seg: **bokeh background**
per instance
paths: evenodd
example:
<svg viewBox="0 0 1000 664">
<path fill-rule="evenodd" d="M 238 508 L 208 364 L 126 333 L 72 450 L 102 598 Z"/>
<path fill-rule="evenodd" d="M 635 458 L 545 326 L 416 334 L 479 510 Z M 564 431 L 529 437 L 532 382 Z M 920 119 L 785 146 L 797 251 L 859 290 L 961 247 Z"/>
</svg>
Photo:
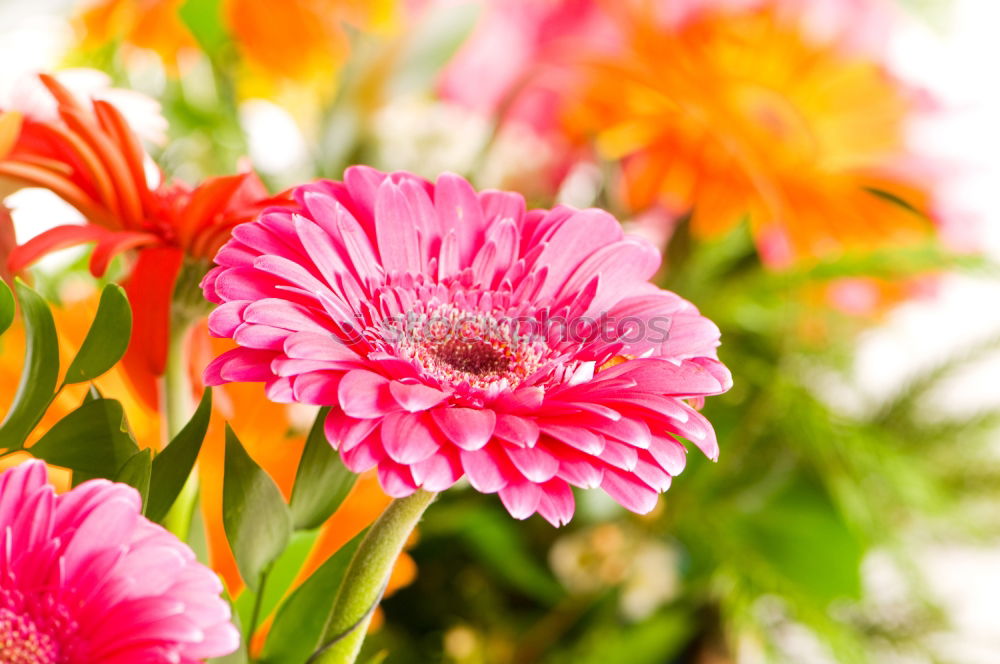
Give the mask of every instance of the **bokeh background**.
<svg viewBox="0 0 1000 664">
<path fill-rule="evenodd" d="M 691 300 L 723 329 L 721 357 L 734 372 L 735 388 L 704 407 L 719 434 L 720 460 L 713 465 L 692 447 L 687 467 L 651 515 L 634 517 L 594 492 L 582 494 L 572 524 L 556 531 L 540 519 L 513 522 L 494 498 L 459 488 L 444 494 L 422 523 L 367 648 L 392 650 L 387 663 L 450 662 L 457 664 L 854 662 L 993 664 L 1000 660 L 1000 250 L 1000 78 L 999 5 L 993 0 L 629 0 L 288 0 L 0 0 L 0 109 L 45 111 L 32 76 L 50 70 L 81 96 L 100 95 L 121 107 L 167 177 L 191 181 L 254 168 L 273 192 L 360 163 L 432 176 L 449 169 L 479 185 L 520 190 L 534 205 L 603 206 L 665 250 L 661 283 Z M 72 326 L 73 307 L 94 292 L 83 250 L 67 250 L 45 260 L 34 275 Z M 48 192 L 26 189 L 7 196 L 18 243 L 80 215 Z M 281 412 L 288 445 L 249 441 L 252 454 L 287 486 L 310 413 Z M 324 535 L 331 550 L 355 533 L 386 501 L 371 481 L 358 485 L 349 510 Z M 17 382 L 19 351 L 7 340 L 0 378 L 9 392 Z M 208 547 L 217 569 L 233 571 L 225 554 Z"/>
</svg>

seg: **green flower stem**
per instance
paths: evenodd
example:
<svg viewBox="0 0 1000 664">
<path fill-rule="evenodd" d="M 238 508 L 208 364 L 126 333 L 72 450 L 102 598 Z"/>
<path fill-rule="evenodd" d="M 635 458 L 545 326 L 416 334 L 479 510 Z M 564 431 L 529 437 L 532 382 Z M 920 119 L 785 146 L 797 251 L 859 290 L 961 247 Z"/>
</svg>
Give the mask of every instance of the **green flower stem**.
<svg viewBox="0 0 1000 664">
<path fill-rule="evenodd" d="M 163 409 L 166 421 L 168 441 L 173 439 L 185 425 L 194 412 L 195 407 L 188 370 L 189 364 L 188 360 L 187 343 L 191 327 L 188 323 L 175 321 L 171 328 L 163 384 Z M 195 471 L 193 471 L 164 519 L 163 525 L 182 540 L 186 540 L 190 531 L 192 518 L 198 495 L 198 479 Z"/>
<path fill-rule="evenodd" d="M 425 510 L 435 498 L 435 493 L 420 490 L 408 497 L 394 500 L 369 529 L 349 565 L 335 600 L 333 610 L 322 641 L 329 646 L 319 652 L 310 660 L 312 664 L 352 664 L 356 661 L 374 611 L 383 594 L 394 564 L 408 538 Z"/>
</svg>

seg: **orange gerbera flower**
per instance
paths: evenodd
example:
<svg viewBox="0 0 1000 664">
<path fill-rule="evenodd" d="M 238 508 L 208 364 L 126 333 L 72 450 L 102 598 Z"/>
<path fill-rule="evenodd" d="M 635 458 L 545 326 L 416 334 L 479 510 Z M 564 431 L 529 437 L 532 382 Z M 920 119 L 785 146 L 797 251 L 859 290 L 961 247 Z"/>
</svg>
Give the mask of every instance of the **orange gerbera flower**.
<svg viewBox="0 0 1000 664">
<path fill-rule="evenodd" d="M 290 80 L 302 83 L 329 82 L 348 55 L 350 43 L 345 27 L 349 25 L 364 29 L 379 29 L 391 23 L 397 10 L 397 0 L 286 0 L 277 11 L 272 0 L 224 0 L 224 16 L 239 51 L 253 73 L 266 80 Z"/>
<path fill-rule="evenodd" d="M 892 199 L 898 197 L 922 212 L 929 208 L 929 195 L 906 148 L 906 125 L 916 106 L 916 95 L 872 59 L 806 31 L 801 21 L 776 0 L 745 8 L 701 9 L 680 19 L 665 21 L 649 9 L 613 12 L 622 34 L 620 47 L 589 60 L 582 72 L 582 91 L 571 99 L 564 119 L 573 134 L 593 138 L 602 157 L 621 161 L 626 203 L 638 211 L 657 204 L 676 214 L 692 213 L 692 228 L 702 235 L 720 234 L 747 216 L 764 259 L 772 264 L 839 251 L 913 241 L 931 230 L 926 218 Z"/>
<path fill-rule="evenodd" d="M 97 0 L 86 7 L 77 18 L 84 48 L 100 46 L 120 39 L 124 44 L 156 52 L 171 70 L 176 70 L 184 52 L 197 50 L 195 40 L 177 13 L 187 0 Z"/>
<path fill-rule="evenodd" d="M 114 105 L 96 99 L 88 109 L 52 77 L 42 75 L 41 79 L 58 103 L 59 121 L 35 120 L 12 111 L 0 114 L 0 178 L 20 186 L 46 187 L 82 212 L 87 224 L 57 226 L 9 252 L 8 269 L 16 273 L 51 251 L 83 243 L 96 243 L 89 265 L 93 274 L 102 275 L 113 257 L 129 249 L 141 250 L 125 286 L 134 312 L 134 332 L 125 363 L 145 399 L 156 404 L 154 377 L 163 373 L 175 285 L 186 257 L 194 286 L 233 226 L 249 219 L 266 206 L 282 203 L 284 199 L 269 198 L 263 183 L 251 172 L 209 179 L 195 189 L 177 181 L 152 187 L 146 182 L 146 156 L 138 140 Z"/>
</svg>

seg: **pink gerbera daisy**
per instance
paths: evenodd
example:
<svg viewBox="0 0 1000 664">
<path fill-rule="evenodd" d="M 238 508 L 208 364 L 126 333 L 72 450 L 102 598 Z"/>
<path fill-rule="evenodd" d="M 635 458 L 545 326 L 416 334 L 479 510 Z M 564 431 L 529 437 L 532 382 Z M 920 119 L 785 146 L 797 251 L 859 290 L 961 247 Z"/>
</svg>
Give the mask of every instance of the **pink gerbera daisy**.
<svg viewBox="0 0 1000 664">
<path fill-rule="evenodd" d="M 190 664 L 230 653 L 238 647 L 239 634 L 230 622 L 229 605 L 220 597 L 221 583 L 210 570 L 197 562 L 191 550 L 165 530 L 142 517 L 140 495 L 130 487 L 101 480 L 89 481 L 58 497 L 47 482 L 45 465 L 31 460 L 0 475 L 0 531 L 4 544 L 0 551 L 0 662 L 15 664 Z"/>
<path fill-rule="evenodd" d="M 331 406 L 325 431 L 347 466 L 357 473 L 376 467 L 384 490 L 394 497 L 449 488 L 464 475 L 479 492 L 497 493 L 513 517 L 524 518 L 536 512 L 555 525 L 568 522 L 575 508 L 571 486 L 602 489 L 631 511 L 647 513 L 685 463 L 684 436 L 714 460 L 718 451 L 712 427 L 689 403 L 727 390 L 731 383 L 728 371 L 715 357 L 720 331 L 688 302 L 647 282 L 660 265 L 659 253 L 645 241 L 625 236 L 616 220 L 604 211 L 567 208 L 526 211 L 521 195 L 495 191 L 477 192 L 459 176 L 445 174 L 433 184 L 407 173 L 385 174 L 363 166 L 348 169 L 343 182 L 322 181 L 293 191 L 299 207 L 267 210 L 254 221 L 236 227 L 203 283 L 207 298 L 221 304 L 209 317 L 212 334 L 233 338 L 240 346 L 215 359 L 204 372 L 207 384 L 262 380 L 273 400 Z"/>
</svg>

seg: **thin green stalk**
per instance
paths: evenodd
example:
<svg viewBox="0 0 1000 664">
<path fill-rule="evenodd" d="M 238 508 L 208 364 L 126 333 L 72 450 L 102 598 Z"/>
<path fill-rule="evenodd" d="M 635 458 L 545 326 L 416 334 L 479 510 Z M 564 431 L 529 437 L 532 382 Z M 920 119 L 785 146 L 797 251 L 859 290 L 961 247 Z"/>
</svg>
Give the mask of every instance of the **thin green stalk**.
<svg viewBox="0 0 1000 664">
<path fill-rule="evenodd" d="M 258 627 L 260 619 L 260 615 L 265 594 L 265 590 L 268 579 L 270 575 L 270 570 L 266 570 L 260 576 L 260 581 L 256 593 L 249 623 L 245 636 L 245 643 L 249 661 L 252 663 L 257 661 L 252 654 L 253 639 Z"/>
<path fill-rule="evenodd" d="M 435 497 L 435 493 L 420 490 L 408 497 L 394 500 L 369 529 L 349 565 L 335 600 L 333 610 L 324 634 L 323 643 L 329 645 L 313 656 L 309 664 L 354 664 L 359 653 L 374 611 L 383 594 L 393 566 L 410 534 L 426 509 Z"/>
<path fill-rule="evenodd" d="M 173 439 L 185 425 L 194 412 L 195 408 L 188 368 L 187 342 L 191 328 L 185 321 L 172 325 L 170 335 L 163 384 L 163 410 L 166 421 L 168 441 Z M 198 482 L 196 471 L 193 471 L 164 520 L 163 525 L 182 540 L 186 540 L 190 530 L 192 517 L 198 495 Z"/>
</svg>

